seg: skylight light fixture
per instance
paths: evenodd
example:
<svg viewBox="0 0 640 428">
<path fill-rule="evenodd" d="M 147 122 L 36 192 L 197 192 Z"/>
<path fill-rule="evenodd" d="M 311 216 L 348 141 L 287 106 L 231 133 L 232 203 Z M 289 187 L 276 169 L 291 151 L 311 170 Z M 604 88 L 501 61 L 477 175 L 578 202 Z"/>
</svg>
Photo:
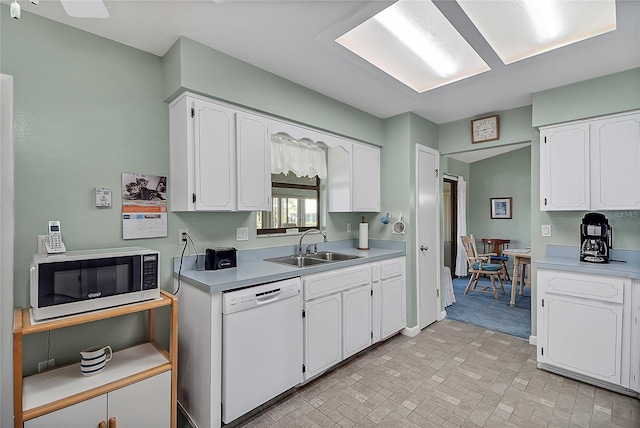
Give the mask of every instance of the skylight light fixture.
<svg viewBox="0 0 640 428">
<path fill-rule="evenodd" d="M 460 6 L 504 63 L 508 64 L 612 31 L 616 29 L 616 17 L 615 0 L 568 1 L 564 0 L 520 0 L 498 1 L 456 0 Z"/>
<path fill-rule="evenodd" d="M 490 68 L 442 14 L 432 1 L 424 0 L 418 1 L 400 0 L 336 39 L 338 43 L 386 73 L 419 93 L 463 79 L 489 70 Z"/>
</svg>

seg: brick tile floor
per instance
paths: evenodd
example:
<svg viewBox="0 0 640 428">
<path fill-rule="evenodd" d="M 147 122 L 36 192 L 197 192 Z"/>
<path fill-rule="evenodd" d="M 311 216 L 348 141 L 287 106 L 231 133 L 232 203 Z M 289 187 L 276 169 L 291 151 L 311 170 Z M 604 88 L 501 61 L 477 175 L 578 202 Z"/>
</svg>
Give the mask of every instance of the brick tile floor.
<svg viewBox="0 0 640 428">
<path fill-rule="evenodd" d="M 418 336 L 411 338 L 399 335 L 296 391 L 292 396 L 241 425 L 247 428 L 272 427 L 412 427 L 418 428 L 439 427 L 617 427 L 640 428 L 640 400 L 559 376 L 536 368 L 536 349 L 525 340 L 455 321 L 445 319 L 426 328 Z"/>
</svg>

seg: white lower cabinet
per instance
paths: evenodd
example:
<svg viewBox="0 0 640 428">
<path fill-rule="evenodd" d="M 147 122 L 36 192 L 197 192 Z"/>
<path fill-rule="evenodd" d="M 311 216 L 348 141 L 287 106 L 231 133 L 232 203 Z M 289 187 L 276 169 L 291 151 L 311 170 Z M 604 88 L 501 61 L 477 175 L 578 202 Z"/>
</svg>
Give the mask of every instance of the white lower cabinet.
<svg viewBox="0 0 640 428">
<path fill-rule="evenodd" d="M 640 280 L 634 280 L 633 290 L 632 327 L 631 329 L 632 333 L 631 369 L 631 388 L 640 394 Z"/>
<path fill-rule="evenodd" d="M 304 320 L 305 366 L 304 379 L 308 379 L 324 371 L 342 360 L 342 301 L 340 292 L 332 295 L 304 303 L 305 316 Z"/>
<path fill-rule="evenodd" d="M 368 284 L 342 293 L 343 343 L 343 358 L 347 358 L 366 348 L 371 345 L 372 341 L 371 322 L 371 286 Z"/>
<path fill-rule="evenodd" d="M 304 298 L 304 356 L 305 360 L 304 375 L 305 381 L 317 376 L 339 362 L 400 331 L 405 327 L 405 258 L 401 257 L 376 263 L 372 263 L 315 274 L 302 277 Z"/>
<path fill-rule="evenodd" d="M 379 263 L 380 274 L 379 323 L 379 334 L 381 341 L 403 329 L 406 325 L 405 316 L 406 312 L 405 257 L 387 260 Z"/>
<path fill-rule="evenodd" d="M 303 277 L 304 300 L 304 336 L 305 352 L 304 377 L 306 381 L 323 372 L 335 364 L 371 345 L 371 288 L 370 265 L 365 265 L 334 270 L 329 272 L 310 275 Z"/>
<path fill-rule="evenodd" d="M 600 381 L 625 388 L 630 388 L 631 326 L 631 280 L 626 278 L 550 270 L 538 269 L 538 291 L 539 295 L 538 310 L 538 361 L 542 364 L 542 368 L 553 368 L 561 370 L 563 374 L 575 374 L 582 380 Z"/>
<path fill-rule="evenodd" d="M 159 428 L 171 426 L 171 372 L 169 371 L 65 408 L 24 422 L 24 428 L 50 428 L 55 427 L 76 428 L 99 427 L 101 422 L 105 424 L 104 427 L 115 428 Z"/>
</svg>

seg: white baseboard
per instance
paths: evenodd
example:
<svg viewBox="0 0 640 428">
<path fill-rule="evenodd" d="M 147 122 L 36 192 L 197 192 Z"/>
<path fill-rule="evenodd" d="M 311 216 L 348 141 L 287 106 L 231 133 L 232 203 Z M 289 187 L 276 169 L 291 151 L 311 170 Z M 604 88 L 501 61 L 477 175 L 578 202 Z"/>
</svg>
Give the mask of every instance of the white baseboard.
<svg viewBox="0 0 640 428">
<path fill-rule="evenodd" d="M 440 321 L 446 318 L 446 310 L 442 310 L 440 313 L 440 315 L 438 319 L 438 321 Z"/>
<path fill-rule="evenodd" d="M 410 337 L 414 337 L 418 335 L 420 333 L 421 329 L 417 325 L 413 327 L 408 327 L 404 328 L 401 332 L 401 334 Z"/>
<path fill-rule="evenodd" d="M 535 336 L 531 335 L 529 338 L 529 343 L 534 346 L 537 346 L 537 336 Z"/>
</svg>

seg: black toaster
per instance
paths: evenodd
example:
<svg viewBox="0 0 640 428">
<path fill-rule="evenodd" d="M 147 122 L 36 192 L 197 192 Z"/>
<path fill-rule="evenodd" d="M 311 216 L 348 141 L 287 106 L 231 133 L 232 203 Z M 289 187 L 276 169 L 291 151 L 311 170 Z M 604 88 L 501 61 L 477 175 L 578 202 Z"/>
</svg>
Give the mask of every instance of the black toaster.
<svg viewBox="0 0 640 428">
<path fill-rule="evenodd" d="M 230 247 L 217 247 L 215 248 L 206 249 L 205 260 L 205 270 L 215 270 L 219 269 L 232 268 L 237 266 L 237 252 L 236 248 Z"/>
</svg>

